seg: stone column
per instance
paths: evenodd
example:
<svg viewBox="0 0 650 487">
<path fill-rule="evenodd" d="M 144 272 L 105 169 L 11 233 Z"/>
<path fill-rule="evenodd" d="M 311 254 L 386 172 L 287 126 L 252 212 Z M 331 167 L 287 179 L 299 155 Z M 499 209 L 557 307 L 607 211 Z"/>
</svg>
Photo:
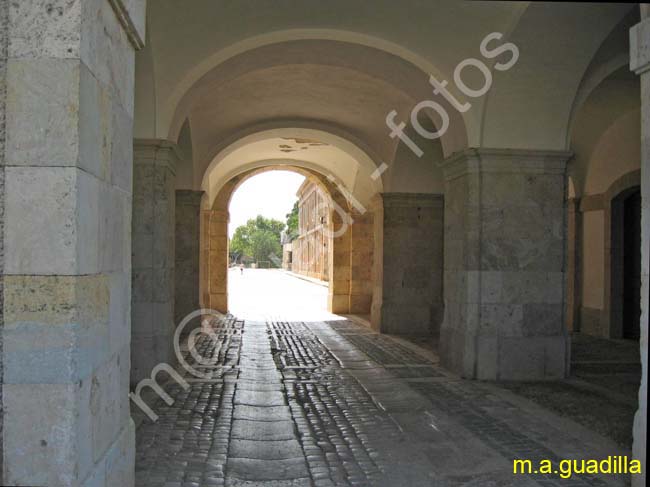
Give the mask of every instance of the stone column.
<svg viewBox="0 0 650 487">
<path fill-rule="evenodd" d="M 227 210 L 203 210 L 202 215 L 202 250 L 207 267 L 207 271 L 202 286 L 203 306 L 224 313 L 228 311 L 227 285 L 229 260 L 228 249 L 228 229 L 229 215 Z"/>
<path fill-rule="evenodd" d="M 3 399 L 2 394 L 3 372 L 3 338 L 4 316 L 4 215 L 4 205 L 5 193 L 4 189 L 5 169 L 5 113 L 6 91 L 6 69 L 9 35 L 8 37 L 9 2 L 1 2 L 0 5 L 0 483 L 3 479 L 3 460 L 4 456 L 3 437 Z"/>
<path fill-rule="evenodd" d="M 469 149 L 444 160 L 445 184 L 444 290 L 445 315 L 441 333 L 440 353 L 443 365 L 465 377 L 492 380 L 528 380 L 564 378 L 568 371 L 569 339 L 564 321 L 566 232 L 565 187 L 565 167 L 570 154 L 565 152 L 487 149 Z"/>
<path fill-rule="evenodd" d="M 639 408 L 635 416 L 634 427 L 633 456 L 642 462 L 642 475 L 634 475 L 631 483 L 634 487 L 646 485 L 647 412 L 648 348 L 648 329 L 650 282 L 650 6 L 641 4 L 641 13 L 642 21 L 630 30 L 630 68 L 640 76 L 641 94 L 641 179 L 642 204 L 641 271 L 642 287 L 641 291 L 640 350 L 642 369 L 641 386 L 639 392 Z"/>
<path fill-rule="evenodd" d="M 385 333 L 415 335 L 438 335 L 443 312 L 442 289 L 443 263 L 443 196 L 434 194 L 398 193 L 384 193 L 382 197 L 384 210 L 383 231 L 383 282 L 380 331 Z"/>
<path fill-rule="evenodd" d="M 133 266 L 132 281 L 132 356 L 131 379 L 133 384 L 150 375 L 153 368 L 160 363 L 175 363 L 172 338 L 175 329 L 174 314 L 175 170 L 178 154 L 175 144 L 162 140 L 135 140 L 134 145 L 133 200 L 133 218 L 132 223 L 133 239 L 132 262 Z"/>
<path fill-rule="evenodd" d="M 176 190 L 175 257 L 175 284 L 174 321 L 177 326 L 189 313 L 200 308 L 199 283 L 200 279 L 199 274 L 201 207 L 201 201 L 204 191 Z"/>
<path fill-rule="evenodd" d="M 328 222 L 330 222 L 332 235 L 328 249 L 329 257 L 329 279 L 328 302 L 328 309 L 331 313 L 346 314 L 350 313 L 350 291 L 351 257 L 350 249 L 351 237 L 351 229 L 349 223 L 344 223 L 348 217 L 342 215 L 334 209 L 331 209 Z M 345 207 L 339 203 L 340 209 Z"/>
<path fill-rule="evenodd" d="M 350 227 L 351 235 L 351 265 L 350 288 L 350 313 L 364 315 L 369 315 L 371 310 L 373 286 L 372 280 L 374 241 L 374 220 L 372 212 L 368 211 L 362 215 L 357 213 L 352 215 L 353 222 Z"/>
<path fill-rule="evenodd" d="M 567 213 L 567 284 L 566 323 L 568 332 L 576 332 L 580 331 L 579 322 L 579 312 L 581 304 L 580 287 L 580 263 L 581 233 L 582 225 L 580 209 L 580 199 L 572 198 L 567 201 L 568 208 Z"/>
<path fill-rule="evenodd" d="M 47 485 L 53 487 L 104 485 L 134 486 L 134 427 L 129 413 L 131 226 L 134 48 L 141 47 L 144 36 L 144 0 L 53 2 L 0 2 L 7 26 L 6 101 L 3 110 L 6 132 L 2 163 L 5 172 L 3 234 L 4 256 L 3 361 L 3 485 Z"/>
</svg>

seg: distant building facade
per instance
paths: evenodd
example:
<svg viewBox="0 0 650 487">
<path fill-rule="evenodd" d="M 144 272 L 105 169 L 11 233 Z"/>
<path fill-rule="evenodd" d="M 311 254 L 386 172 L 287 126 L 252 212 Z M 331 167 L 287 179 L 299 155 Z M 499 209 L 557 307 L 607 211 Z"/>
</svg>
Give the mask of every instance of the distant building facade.
<svg viewBox="0 0 650 487">
<path fill-rule="evenodd" d="M 299 199 L 299 236 L 291 242 L 291 249 L 285 248 L 285 256 L 292 271 L 306 276 L 326 281 L 328 280 L 328 239 L 327 234 L 324 230 L 327 225 L 328 205 L 325 197 L 316 184 L 307 179 L 296 192 Z"/>
</svg>

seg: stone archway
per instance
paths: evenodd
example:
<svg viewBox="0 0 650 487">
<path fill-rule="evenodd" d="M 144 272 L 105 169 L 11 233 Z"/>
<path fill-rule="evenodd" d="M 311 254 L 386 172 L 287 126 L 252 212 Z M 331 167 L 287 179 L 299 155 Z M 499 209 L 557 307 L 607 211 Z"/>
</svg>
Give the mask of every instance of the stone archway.
<svg viewBox="0 0 650 487">
<path fill-rule="evenodd" d="M 295 166 L 270 165 L 249 170 L 231 178 L 221 187 L 211 207 L 202 210 L 201 217 L 200 286 L 201 306 L 223 312 L 228 312 L 228 242 L 229 205 L 233 194 L 244 181 L 260 173 L 275 170 L 290 170 L 303 175 L 319 187 L 327 198 L 328 258 L 328 312 L 340 314 L 370 314 L 373 286 L 374 221 L 373 210 L 361 212 L 355 209 L 338 186 L 329 179 L 316 171 Z"/>
</svg>

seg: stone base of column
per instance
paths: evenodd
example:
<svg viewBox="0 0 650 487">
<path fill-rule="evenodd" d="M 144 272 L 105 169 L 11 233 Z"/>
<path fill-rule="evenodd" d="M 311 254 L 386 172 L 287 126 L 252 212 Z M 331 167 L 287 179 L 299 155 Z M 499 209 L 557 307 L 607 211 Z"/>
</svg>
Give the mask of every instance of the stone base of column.
<svg viewBox="0 0 650 487">
<path fill-rule="evenodd" d="M 347 294 L 336 294 L 328 293 L 328 311 L 335 314 L 350 314 L 350 296 Z"/>
<path fill-rule="evenodd" d="M 547 379 L 561 379 L 566 377 L 570 350 L 570 338 L 566 336 L 538 337 L 506 337 L 498 339 L 494 336 L 483 336 L 443 327 L 440 334 L 440 358 L 446 368 L 464 377 L 482 380 L 500 380 L 509 381 Z"/>
<path fill-rule="evenodd" d="M 224 314 L 228 312 L 228 298 L 227 293 L 220 293 L 216 294 L 209 294 L 209 308 Z"/>
</svg>

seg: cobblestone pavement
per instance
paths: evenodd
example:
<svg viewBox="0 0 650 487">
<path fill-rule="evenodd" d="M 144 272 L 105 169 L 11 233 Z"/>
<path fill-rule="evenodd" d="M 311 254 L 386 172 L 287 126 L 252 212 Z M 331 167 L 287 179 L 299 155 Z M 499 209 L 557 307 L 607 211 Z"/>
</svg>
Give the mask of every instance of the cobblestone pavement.
<svg viewBox="0 0 650 487">
<path fill-rule="evenodd" d="M 254 486 L 495 486 L 626 485 L 626 479 L 613 476 L 604 479 L 581 474 L 565 481 L 556 476 L 512 476 L 512 459 L 600 458 L 623 453 L 602 437 L 490 385 L 457 379 L 439 367 L 434 356 L 406 342 L 373 332 L 349 321 L 286 322 L 277 319 L 242 321 L 231 317 L 213 323 L 215 341 L 203 334 L 195 347 L 202 356 L 214 358 L 214 363 L 203 365 L 187 354 L 187 361 L 205 376 L 199 379 L 186 372 L 188 391 L 172 381 L 164 387 L 175 401 L 169 406 L 160 400 L 153 407 L 160 417 L 155 424 L 146 419 L 137 429 L 136 486 L 141 487 Z"/>
</svg>

